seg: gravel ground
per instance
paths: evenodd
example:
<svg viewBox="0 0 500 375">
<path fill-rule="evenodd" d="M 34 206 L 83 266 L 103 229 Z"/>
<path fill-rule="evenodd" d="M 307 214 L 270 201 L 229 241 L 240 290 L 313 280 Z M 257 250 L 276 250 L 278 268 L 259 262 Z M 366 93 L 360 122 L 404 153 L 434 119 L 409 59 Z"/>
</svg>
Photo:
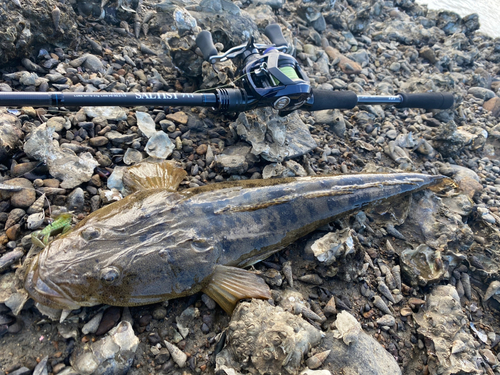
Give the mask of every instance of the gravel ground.
<svg viewBox="0 0 500 375">
<path fill-rule="evenodd" d="M 276 0 L 232 2 L 210 0 L 186 2 L 107 1 L 26 1 L 3 1 L 0 9 L 6 32 L 0 35 L 0 91 L 145 92 L 189 92 L 230 83 L 236 74 L 232 63 L 221 63 L 216 74 L 200 57 L 193 40 L 201 29 L 210 29 L 220 50 L 243 43 L 251 33 L 262 40 L 264 27 L 273 21 L 279 24 L 315 88 L 352 91 L 372 95 L 432 91 L 453 92 L 456 100 L 452 110 L 432 111 L 361 105 L 352 110 L 309 113 L 300 111 L 280 120 L 274 112 L 262 110 L 236 115 L 215 113 L 208 109 L 181 107 L 54 108 L 12 107 L 0 109 L 0 345 L 0 369 L 6 374 L 81 374 L 222 373 L 397 374 L 423 374 L 497 374 L 500 334 L 498 315 L 500 195 L 500 41 L 476 32 L 480 21 L 473 15 L 462 18 L 452 12 L 430 11 L 410 0 L 380 1 L 287 2 Z M 120 196 L 122 167 L 133 165 L 149 156 L 178 161 L 188 173 L 179 189 L 233 180 L 367 172 L 417 172 L 450 176 L 458 187 L 448 193 L 418 192 L 410 199 L 381 205 L 333 222 L 255 266 L 273 291 L 268 320 L 280 322 L 292 320 L 306 332 L 300 339 L 287 332 L 294 348 L 305 346 L 296 365 L 285 364 L 277 348 L 271 359 L 265 357 L 271 341 L 256 339 L 267 331 L 262 322 L 258 333 L 245 328 L 249 311 L 261 311 L 268 306 L 241 303 L 232 318 L 202 293 L 149 306 L 126 308 L 99 306 L 76 309 L 61 323 L 42 314 L 31 299 L 21 306 L 22 292 L 16 290 L 16 275 L 31 248 L 31 233 L 44 227 L 60 213 L 71 212 L 74 223 Z M 323 242 L 341 246 L 345 251 L 330 263 L 318 259 L 313 250 Z M 255 339 L 245 347 L 236 340 L 237 333 Z M 222 332 L 228 338 L 225 350 Z"/>
</svg>

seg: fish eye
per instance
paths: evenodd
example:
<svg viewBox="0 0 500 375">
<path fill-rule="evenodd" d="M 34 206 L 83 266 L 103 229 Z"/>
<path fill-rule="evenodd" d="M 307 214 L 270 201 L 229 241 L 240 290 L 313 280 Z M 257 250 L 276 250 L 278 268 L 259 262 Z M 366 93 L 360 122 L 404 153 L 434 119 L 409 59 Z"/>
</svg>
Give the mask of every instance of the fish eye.
<svg viewBox="0 0 500 375">
<path fill-rule="evenodd" d="M 100 235 L 100 234 L 99 230 L 93 227 L 87 227 L 81 232 L 81 236 L 87 241 L 98 238 Z"/>
<path fill-rule="evenodd" d="M 115 267 L 107 267 L 103 269 L 102 269 L 100 273 L 100 278 L 104 283 L 108 285 L 111 285 L 120 278 L 120 274 L 119 270 Z"/>
</svg>

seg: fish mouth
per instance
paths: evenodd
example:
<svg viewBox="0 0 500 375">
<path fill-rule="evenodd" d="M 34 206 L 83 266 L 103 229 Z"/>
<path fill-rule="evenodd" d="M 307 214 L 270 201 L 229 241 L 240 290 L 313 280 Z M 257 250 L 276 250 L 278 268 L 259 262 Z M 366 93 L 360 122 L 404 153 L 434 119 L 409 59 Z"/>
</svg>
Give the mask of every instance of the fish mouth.
<svg viewBox="0 0 500 375">
<path fill-rule="evenodd" d="M 32 298 L 37 302 L 48 307 L 55 309 L 63 309 L 72 310 L 80 308 L 80 305 L 76 303 L 64 294 L 60 289 L 55 286 L 51 286 L 42 280 L 39 273 L 38 260 L 38 256 L 32 263 L 26 274 L 24 287 L 30 296 Z"/>
</svg>

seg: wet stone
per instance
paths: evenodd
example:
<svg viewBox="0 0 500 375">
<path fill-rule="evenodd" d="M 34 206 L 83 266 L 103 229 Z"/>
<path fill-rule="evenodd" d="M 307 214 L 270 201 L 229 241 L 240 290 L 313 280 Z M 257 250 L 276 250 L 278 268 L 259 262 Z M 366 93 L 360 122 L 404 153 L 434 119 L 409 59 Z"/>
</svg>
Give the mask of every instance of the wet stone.
<svg viewBox="0 0 500 375">
<path fill-rule="evenodd" d="M 164 307 L 159 307 L 154 310 L 153 311 L 152 315 L 154 319 L 159 320 L 163 319 L 166 317 L 167 311 Z"/>
<path fill-rule="evenodd" d="M 492 91 L 488 89 L 481 87 L 473 87 L 468 90 L 468 93 L 476 97 L 484 100 L 487 101 L 491 99 L 496 97 L 496 94 Z"/>
<path fill-rule="evenodd" d="M 107 137 L 103 136 L 97 136 L 99 137 L 90 138 L 89 141 L 89 145 L 93 147 L 101 147 L 106 145 L 109 141 L 109 140 Z"/>
<path fill-rule="evenodd" d="M 105 134 L 106 138 L 107 138 L 112 142 L 117 145 L 125 144 L 126 143 L 130 143 L 133 139 L 137 137 L 137 134 L 122 134 L 116 131 L 110 131 Z"/>
<path fill-rule="evenodd" d="M 94 333 L 98 336 L 102 335 L 108 332 L 112 328 L 114 327 L 119 320 L 121 316 L 121 308 L 117 307 L 109 307 L 104 313 L 102 319 L 96 332 Z"/>
<path fill-rule="evenodd" d="M 188 116 L 184 112 L 178 111 L 180 112 L 177 112 L 166 115 L 166 119 L 183 125 L 186 125 L 188 121 Z"/>
</svg>

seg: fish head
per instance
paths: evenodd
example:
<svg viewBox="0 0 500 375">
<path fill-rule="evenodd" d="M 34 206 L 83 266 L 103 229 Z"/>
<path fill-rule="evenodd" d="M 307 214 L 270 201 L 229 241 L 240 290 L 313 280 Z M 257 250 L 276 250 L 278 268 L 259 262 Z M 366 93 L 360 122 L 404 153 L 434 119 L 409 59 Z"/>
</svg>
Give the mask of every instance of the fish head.
<svg viewBox="0 0 500 375">
<path fill-rule="evenodd" d="M 110 249 L 104 249 L 105 245 L 109 245 L 109 241 L 98 241 L 103 229 L 92 225 L 85 225 L 64 235 L 48 244 L 32 261 L 25 275 L 25 289 L 34 300 L 42 304 L 53 308 L 74 309 L 83 306 L 92 306 L 101 303 L 103 294 L 110 292 L 108 287 L 118 286 L 123 278 L 123 269 L 127 267 L 126 260 L 121 261 L 119 256 L 110 258 L 106 256 Z"/>
<path fill-rule="evenodd" d="M 195 293 L 202 287 L 197 285 L 210 274 L 215 255 L 212 240 L 200 239 L 192 229 L 192 218 L 184 225 L 175 213 L 177 194 L 165 191 L 154 193 L 136 193 L 92 213 L 71 230 L 52 241 L 35 257 L 25 275 L 25 288 L 34 300 L 44 305 L 54 308 L 74 309 L 80 306 L 91 306 L 103 303 L 118 306 L 144 305 Z"/>
</svg>

